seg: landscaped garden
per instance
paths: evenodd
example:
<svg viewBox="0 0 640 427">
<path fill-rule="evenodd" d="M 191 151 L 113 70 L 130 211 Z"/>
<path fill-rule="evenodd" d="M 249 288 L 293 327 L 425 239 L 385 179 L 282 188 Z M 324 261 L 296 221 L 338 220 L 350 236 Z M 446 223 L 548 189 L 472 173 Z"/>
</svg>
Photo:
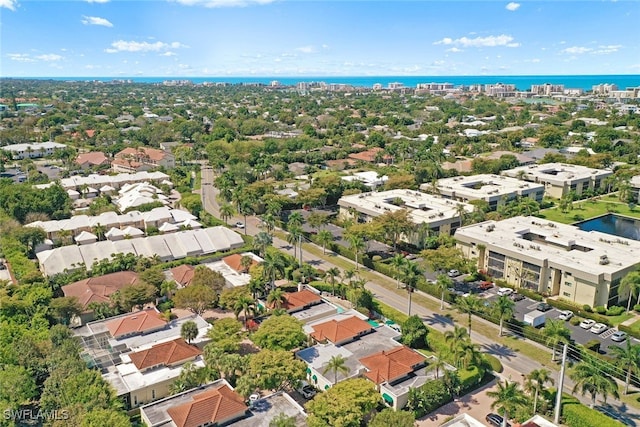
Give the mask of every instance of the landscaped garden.
<svg viewBox="0 0 640 427">
<path fill-rule="evenodd" d="M 553 221 L 569 224 L 612 213 L 636 218 L 640 218 L 640 208 L 621 202 L 614 196 L 604 196 L 597 199 L 591 199 L 574 202 L 565 213 L 558 206 L 543 210 L 536 216 Z"/>
</svg>

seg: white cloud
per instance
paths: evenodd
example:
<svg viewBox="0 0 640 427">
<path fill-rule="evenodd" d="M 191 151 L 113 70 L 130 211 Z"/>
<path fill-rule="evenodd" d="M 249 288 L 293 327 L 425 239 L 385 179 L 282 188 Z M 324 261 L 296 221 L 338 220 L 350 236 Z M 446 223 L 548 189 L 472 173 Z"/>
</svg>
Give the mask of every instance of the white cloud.
<svg viewBox="0 0 640 427">
<path fill-rule="evenodd" d="M 297 51 L 308 54 L 311 53 L 315 52 L 315 48 L 312 46 L 304 46 L 294 49 Z"/>
<path fill-rule="evenodd" d="M 20 62 L 33 62 L 36 61 L 27 54 L 7 54 L 8 57 L 12 60 Z"/>
<path fill-rule="evenodd" d="M 510 11 L 515 11 L 520 8 L 521 5 L 519 3 L 511 2 L 506 5 L 506 9 Z"/>
<path fill-rule="evenodd" d="M 166 43 L 158 41 L 153 43 L 146 42 L 128 41 L 120 40 L 112 43 L 110 48 L 105 49 L 105 52 L 109 53 L 126 52 L 158 52 L 170 49 L 176 49 L 186 47 L 186 46 L 178 42 Z"/>
<path fill-rule="evenodd" d="M 109 27 L 113 27 L 113 24 L 105 18 L 89 16 L 83 16 L 83 18 L 81 22 L 86 25 L 93 25 Z"/>
<path fill-rule="evenodd" d="M 275 0 L 169 0 L 188 6 L 202 6 L 210 8 L 229 7 L 244 7 L 254 5 L 262 5 L 271 3 Z"/>
<path fill-rule="evenodd" d="M 21 62 L 35 62 L 39 61 L 48 62 L 55 62 L 64 59 L 61 55 L 55 54 L 43 54 L 35 56 L 31 56 L 30 54 L 17 53 L 7 54 L 10 60 Z"/>
<path fill-rule="evenodd" d="M 42 55 L 36 56 L 36 59 L 43 61 L 49 62 L 62 60 L 64 58 L 60 55 L 54 54 L 44 54 Z"/>
<path fill-rule="evenodd" d="M 511 47 L 511 48 L 520 46 L 518 42 L 513 42 L 514 38 L 511 36 L 505 34 L 497 36 L 491 36 L 471 38 L 465 37 L 456 39 L 448 38 L 443 38 L 442 40 L 434 42 L 435 45 L 453 45 L 465 47 L 495 47 L 502 46 Z"/>
<path fill-rule="evenodd" d="M 18 4 L 17 0 L 0 0 L 0 8 L 5 8 L 15 11 Z"/>
<path fill-rule="evenodd" d="M 584 47 L 574 46 L 572 47 L 566 48 L 561 51 L 561 53 L 571 54 L 572 55 L 588 53 L 589 52 L 593 50 L 590 48 Z"/>
<path fill-rule="evenodd" d="M 162 56 L 169 57 L 178 55 L 176 53 L 171 51 L 166 51 L 168 52 L 165 52 L 159 55 Z"/>
<path fill-rule="evenodd" d="M 111 0 L 85 0 L 86 2 L 91 3 L 107 3 Z"/>
<path fill-rule="evenodd" d="M 463 50 L 456 47 L 452 47 L 452 48 L 445 50 L 448 52 L 456 53 L 463 52 Z"/>
<path fill-rule="evenodd" d="M 593 54 L 608 54 L 617 52 L 622 46 L 623 45 L 602 45 L 597 47 L 599 48 L 591 52 Z"/>
</svg>

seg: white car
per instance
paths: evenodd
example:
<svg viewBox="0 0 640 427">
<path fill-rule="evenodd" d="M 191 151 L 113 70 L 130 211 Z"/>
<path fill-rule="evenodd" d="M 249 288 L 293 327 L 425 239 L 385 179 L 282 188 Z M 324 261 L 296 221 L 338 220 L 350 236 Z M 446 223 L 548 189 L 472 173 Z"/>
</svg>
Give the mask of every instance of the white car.
<svg viewBox="0 0 640 427">
<path fill-rule="evenodd" d="M 243 229 L 245 225 L 244 224 L 243 222 L 239 221 L 235 223 L 235 227 L 242 229 Z"/>
<path fill-rule="evenodd" d="M 314 387 L 305 381 L 302 381 L 300 386 L 297 391 L 306 399 L 310 399 L 314 397 L 316 395 L 317 391 Z"/>
<path fill-rule="evenodd" d="M 454 269 L 450 270 L 449 270 L 447 274 L 451 278 L 460 276 L 460 272 L 458 270 Z"/>
<path fill-rule="evenodd" d="M 578 325 L 582 328 L 585 329 L 589 329 L 596 324 L 595 320 L 589 319 L 585 319 Z"/>
<path fill-rule="evenodd" d="M 573 312 L 569 310 L 562 310 L 564 311 L 560 311 L 560 316 L 559 314 L 558 319 L 563 320 L 568 320 L 572 318 L 573 316 Z"/>
<path fill-rule="evenodd" d="M 622 331 L 616 331 L 616 332 L 612 334 L 610 338 L 614 341 L 617 342 L 621 342 L 626 340 L 627 338 L 627 333 L 626 333 Z"/>
<path fill-rule="evenodd" d="M 514 292 L 513 289 L 505 287 L 502 287 L 498 289 L 497 294 L 499 296 L 508 296 L 512 294 Z"/>
<path fill-rule="evenodd" d="M 607 325 L 606 325 L 602 323 L 596 323 L 590 328 L 590 332 L 597 334 L 601 334 L 602 333 L 608 329 Z"/>
</svg>

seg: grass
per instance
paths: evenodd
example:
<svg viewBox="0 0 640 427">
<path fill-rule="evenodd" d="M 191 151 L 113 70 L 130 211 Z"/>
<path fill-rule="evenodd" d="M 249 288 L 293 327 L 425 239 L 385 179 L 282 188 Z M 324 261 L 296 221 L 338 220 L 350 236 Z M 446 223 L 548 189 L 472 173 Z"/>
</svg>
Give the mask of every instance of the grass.
<svg viewBox="0 0 640 427">
<path fill-rule="evenodd" d="M 572 208 L 569 212 L 565 213 L 556 207 L 551 208 L 540 211 L 538 216 L 550 220 L 568 224 L 604 215 L 609 213 L 613 213 L 636 218 L 640 218 L 640 209 L 634 208 L 632 211 L 627 204 L 619 201 L 617 197 L 608 195 L 596 200 L 584 200 L 573 203 Z"/>
<path fill-rule="evenodd" d="M 632 331 L 636 333 L 640 333 L 640 320 L 638 320 L 629 326 L 629 327 Z"/>
<path fill-rule="evenodd" d="M 634 317 L 634 313 L 629 313 L 623 312 L 623 313 L 617 316 L 607 316 L 607 319 L 615 326 L 625 321 Z"/>
</svg>

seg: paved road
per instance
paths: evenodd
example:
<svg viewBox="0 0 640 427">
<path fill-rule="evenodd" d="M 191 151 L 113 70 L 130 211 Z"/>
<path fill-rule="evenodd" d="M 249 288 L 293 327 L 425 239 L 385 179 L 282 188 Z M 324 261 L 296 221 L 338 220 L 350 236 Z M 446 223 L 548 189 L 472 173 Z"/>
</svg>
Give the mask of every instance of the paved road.
<svg viewBox="0 0 640 427">
<path fill-rule="evenodd" d="M 539 362 L 521 354 L 516 353 L 508 347 L 496 343 L 493 338 L 482 335 L 472 330 L 472 340 L 481 346 L 482 350 L 499 358 L 504 366 L 509 368 L 509 372 L 516 372 L 523 376 L 535 369 L 539 369 L 543 367 Z M 597 409 L 615 417 L 627 425 L 633 426 L 640 425 L 640 410 L 627 406 L 616 399 L 608 398 L 609 404 L 598 401 Z M 377 299 L 390 306 L 403 312 L 407 312 L 408 298 L 398 295 L 379 284 L 373 281 L 369 281 L 364 285 Z M 453 329 L 454 325 L 451 319 L 439 312 L 434 312 L 413 302 L 411 313 L 419 315 L 428 326 L 443 332 Z M 202 176 L 202 192 L 205 210 L 215 216 L 219 217 L 219 211 L 216 199 L 218 190 L 212 185 L 214 175 L 212 170 L 203 165 Z M 302 257 L 305 262 L 325 271 L 333 267 L 340 268 L 304 250 Z M 247 234 L 254 235 L 261 231 L 259 218 L 254 217 L 248 217 L 244 229 Z M 293 248 L 286 241 L 273 237 L 273 246 L 293 255 Z M 573 386 L 572 380 L 566 376 L 564 392 L 570 393 Z M 481 322 L 491 326 L 498 333 L 497 326 L 481 318 L 474 317 L 473 323 Z M 590 403 L 589 397 L 577 396 L 585 405 Z M 362 267 L 367 271 L 382 278 L 389 279 L 379 273 Z M 228 222 L 244 221 L 243 217 L 234 217 Z M 415 292 L 428 298 L 437 299 L 430 295 L 417 291 Z M 546 347 L 532 343 L 539 347 L 541 351 L 550 352 Z M 553 376 L 557 377 L 557 373 L 553 372 Z"/>
</svg>

